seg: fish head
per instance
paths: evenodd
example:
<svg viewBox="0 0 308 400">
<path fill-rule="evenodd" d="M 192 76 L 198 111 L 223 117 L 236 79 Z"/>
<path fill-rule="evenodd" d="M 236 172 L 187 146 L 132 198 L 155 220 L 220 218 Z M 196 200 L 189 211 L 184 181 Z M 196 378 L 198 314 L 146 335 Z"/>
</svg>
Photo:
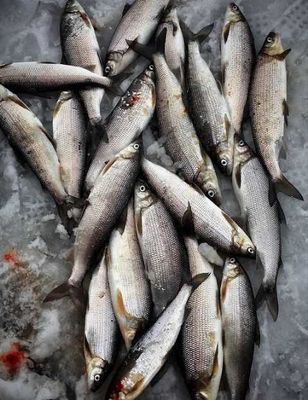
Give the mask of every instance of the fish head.
<svg viewBox="0 0 308 400">
<path fill-rule="evenodd" d="M 233 166 L 233 152 L 231 148 L 222 148 L 224 149 L 219 149 L 217 153 L 217 159 L 218 165 L 221 171 L 226 175 L 231 175 Z"/>
<path fill-rule="evenodd" d="M 112 52 L 107 55 L 107 59 L 105 67 L 104 72 L 106 76 L 114 76 L 122 72 L 121 67 L 121 62 L 123 58 L 123 54 L 119 52 Z"/>
<path fill-rule="evenodd" d="M 141 210 L 145 208 L 147 208 L 156 202 L 157 200 L 156 196 L 151 192 L 148 186 L 143 179 L 138 179 L 135 186 L 134 196 L 135 202 L 135 209 Z"/>
<path fill-rule="evenodd" d="M 104 360 L 98 357 L 93 357 L 87 364 L 87 378 L 88 388 L 92 391 L 94 392 L 98 390 L 104 382 L 104 379 L 109 369 L 109 364 Z"/>
<path fill-rule="evenodd" d="M 239 21 L 244 21 L 245 19 L 239 7 L 236 3 L 233 2 L 228 5 L 225 18 L 225 23 L 235 23 Z"/>
<path fill-rule="evenodd" d="M 232 279 L 233 279 L 242 274 L 242 269 L 238 261 L 233 257 L 228 257 L 227 259 L 226 257 L 223 273 L 227 278 Z"/>
<path fill-rule="evenodd" d="M 196 183 L 200 186 L 202 190 L 206 195 L 212 201 L 219 206 L 222 202 L 222 198 L 221 193 L 219 188 L 215 183 L 216 180 L 214 176 L 213 172 L 206 169 L 201 169 L 201 170 L 195 178 Z"/>
<path fill-rule="evenodd" d="M 155 68 L 154 64 L 150 64 L 145 70 L 143 74 L 141 79 L 145 81 L 145 82 L 149 82 L 148 81 L 152 84 L 154 83 L 155 79 Z"/>
<path fill-rule="evenodd" d="M 254 259 L 256 256 L 256 248 L 255 246 L 245 232 L 241 230 L 241 232 L 238 232 L 234 239 L 234 244 L 238 251 L 242 254 Z"/>
<path fill-rule="evenodd" d="M 233 156 L 234 158 L 233 162 L 234 166 L 241 165 L 245 163 L 254 156 L 254 154 L 252 150 L 239 134 L 235 134 L 234 139 L 234 152 Z"/>
<path fill-rule="evenodd" d="M 261 50 L 261 53 L 266 54 L 270 56 L 280 55 L 284 50 L 281 41 L 281 39 L 279 34 L 275 32 L 270 32 L 267 36 Z"/>
<path fill-rule="evenodd" d="M 74 14 L 84 12 L 84 10 L 80 4 L 75 0 L 68 0 L 66 3 L 64 10 L 64 13 L 67 14 Z"/>
<path fill-rule="evenodd" d="M 107 393 L 106 400 L 129 400 L 136 399 L 143 391 L 145 389 L 144 384 L 144 376 L 139 372 L 133 371 L 133 367 L 121 378 L 115 380 L 111 385 Z"/>
<path fill-rule="evenodd" d="M 119 158 L 130 159 L 135 158 L 135 157 L 139 158 L 141 153 L 142 147 L 141 142 L 140 140 L 136 140 L 136 141 L 132 143 L 121 151 L 118 156 Z"/>
</svg>

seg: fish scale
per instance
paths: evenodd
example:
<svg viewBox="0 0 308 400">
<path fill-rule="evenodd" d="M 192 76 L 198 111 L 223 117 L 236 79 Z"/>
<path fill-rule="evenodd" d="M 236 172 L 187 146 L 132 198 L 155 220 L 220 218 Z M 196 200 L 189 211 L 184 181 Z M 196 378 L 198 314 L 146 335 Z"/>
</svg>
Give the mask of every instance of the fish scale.
<svg viewBox="0 0 308 400">
<path fill-rule="evenodd" d="M 150 121 L 154 113 L 156 101 L 155 86 L 154 80 L 155 72 L 148 67 L 142 74 L 135 79 L 125 94 L 120 100 L 108 118 L 104 128 L 107 137 L 106 141 L 102 140 L 99 145 L 91 164 L 86 177 L 86 185 L 87 191 L 91 189 L 96 179 L 104 165 L 108 160 L 138 137 L 146 127 Z"/>
<path fill-rule="evenodd" d="M 53 116 L 53 136 L 56 143 L 56 148 L 61 166 L 61 175 L 64 186 L 68 194 L 76 198 L 80 198 L 83 175 L 85 171 L 86 153 L 86 124 L 83 107 L 78 98 L 71 92 L 62 92 L 56 105 Z"/>
<path fill-rule="evenodd" d="M 134 215 L 133 200 L 131 200 L 122 218 L 126 216 L 124 229 L 122 220 L 121 226 L 113 230 L 109 242 L 107 267 L 108 269 L 108 278 L 111 292 L 113 307 L 127 348 L 129 348 L 132 342 L 144 327 L 149 319 L 151 308 L 151 300 L 149 286 L 146 278 L 140 249 L 135 228 Z M 119 292 L 122 298 L 119 301 Z"/>
<path fill-rule="evenodd" d="M 187 381 L 194 399 L 200 399 L 205 398 L 209 400 L 215 400 L 218 393 L 223 364 L 222 333 L 221 318 L 219 304 L 219 293 L 216 279 L 213 268 L 201 255 L 198 248 L 198 243 L 195 238 L 185 237 L 185 242 L 188 253 L 190 270 L 192 277 L 202 273 L 210 273 L 210 275 L 192 294 L 188 301 L 187 306 L 189 313 L 187 318 L 184 322 L 181 333 L 181 348 L 185 371 Z"/>
<path fill-rule="evenodd" d="M 249 378 L 253 357 L 254 347 L 254 343 L 257 337 L 258 324 L 257 319 L 252 288 L 248 277 L 243 269 L 235 259 L 228 258 L 225 263 L 220 291 L 222 318 L 224 341 L 224 364 L 230 392 L 232 399 L 244 400 L 249 386 Z"/>
<path fill-rule="evenodd" d="M 212 202 L 195 190 L 185 182 L 175 175 L 164 168 L 152 163 L 144 158 L 142 161 L 142 169 L 149 182 L 174 217 L 181 223 L 184 215 L 190 204 L 194 221 L 196 234 L 202 239 L 228 253 L 233 252 L 249 255 L 250 250 L 252 257 L 254 254 L 254 246 L 242 229 L 237 226 L 235 222 L 230 223 L 226 218 L 226 214 Z"/>
<path fill-rule="evenodd" d="M 63 52 L 66 60 L 69 64 L 82 67 L 88 69 L 102 77 L 103 71 L 100 58 L 100 50 L 95 33 L 94 29 L 90 20 L 85 11 L 77 1 L 73 0 L 68 0 L 61 20 L 61 39 Z M 104 89 L 100 88 L 95 88 L 90 90 L 81 90 L 80 95 L 86 108 L 89 119 L 92 124 L 99 122 L 101 119 L 100 107 L 102 99 L 104 95 Z"/>
<path fill-rule="evenodd" d="M 158 316 L 176 295 L 179 291 L 182 279 L 182 269 L 184 265 L 184 261 L 182 255 L 182 250 L 178 235 L 171 217 L 162 202 L 147 188 L 143 182 L 138 181 L 135 187 L 135 220 L 139 242 L 140 244 L 148 278 L 151 284 L 152 297 L 155 307 L 155 312 Z M 140 188 L 144 189 L 143 193 Z"/>
<path fill-rule="evenodd" d="M 222 37 L 222 62 L 223 82 L 224 94 L 228 104 L 232 123 L 236 132 L 240 132 L 242 123 L 243 114 L 247 99 L 252 69 L 254 63 L 255 55 L 254 42 L 252 34 L 248 24 L 238 7 L 233 3 L 227 9 Z M 229 25 L 230 26 L 226 42 L 224 34 Z M 235 12 L 231 7 L 236 7 Z"/>
<path fill-rule="evenodd" d="M 110 291 L 107 278 L 107 271 L 105 254 L 101 262 L 94 272 L 92 276 L 88 292 L 88 305 L 85 317 L 85 337 L 87 344 L 85 347 L 85 352 L 88 380 L 88 385 L 92 390 L 96 390 L 102 384 L 105 377 L 114 361 L 117 341 L 118 329 L 116 318 L 113 311 Z M 98 381 L 94 380 L 96 375 L 101 376 Z"/>
</svg>

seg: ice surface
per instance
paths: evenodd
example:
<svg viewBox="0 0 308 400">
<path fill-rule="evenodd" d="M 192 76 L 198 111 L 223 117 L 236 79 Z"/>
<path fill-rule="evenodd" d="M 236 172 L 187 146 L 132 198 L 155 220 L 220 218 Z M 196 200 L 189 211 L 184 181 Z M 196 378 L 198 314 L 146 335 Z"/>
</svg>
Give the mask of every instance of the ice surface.
<svg viewBox="0 0 308 400">
<path fill-rule="evenodd" d="M 12 380 L 0 362 L 0 400 L 68 400 L 103 399 L 102 394 L 90 395 L 86 388 L 82 348 L 83 322 L 75 308 L 67 298 L 52 304 L 43 305 L 42 300 L 49 291 L 68 277 L 71 267 L 65 257 L 72 244 L 61 225 L 53 202 L 28 167 L 17 160 L 4 135 L 0 132 L 0 353 L 6 353 L 17 341 L 28 356 L 21 364 L 21 370 Z M 308 330 L 307 307 L 308 294 L 307 250 L 308 244 L 307 227 L 308 203 L 301 203 L 282 196 L 281 200 L 289 225 L 283 228 L 283 267 L 280 272 L 278 283 L 280 310 L 278 321 L 274 323 L 265 307 L 260 310 L 261 346 L 256 348 L 248 400 L 304 400 L 308 398 Z M 258 49 L 267 33 L 274 28 L 281 33 L 285 47 L 293 49 L 288 58 L 289 88 L 288 99 L 290 114 L 288 132 L 288 159 L 282 162 L 283 168 L 305 197 L 308 198 L 308 144 L 307 139 L 308 113 L 308 0 L 284 0 L 244 0 L 239 3 L 250 23 Z M 35 60 L 60 62 L 61 58 L 59 23 L 64 0 L 0 0 L 0 62 Z M 179 15 L 196 30 L 214 21 L 216 25 L 210 39 L 203 47 L 203 54 L 219 78 L 219 35 L 227 2 L 220 0 L 179 0 Z M 81 1 L 99 29 L 97 35 L 104 54 L 125 1 L 115 0 L 85 0 Z M 172 367 L 161 380 L 144 394 L 143 399 L 189 399 L 181 376 Z M 51 113 L 56 99 L 25 97 L 23 97 L 47 128 L 51 131 Z M 153 142 L 156 133 L 148 129 L 145 139 L 149 155 L 168 167 L 172 165 L 163 150 L 163 142 Z M 238 211 L 229 181 L 222 177 L 225 209 L 235 216 Z M 257 289 L 260 281 L 260 271 L 255 271 L 254 263 L 244 261 Z M 106 96 L 104 111 L 106 116 L 112 106 L 113 99 Z M 225 399 L 227 394 L 221 393 L 220 398 Z M 248 125 L 245 134 L 249 136 Z"/>
</svg>

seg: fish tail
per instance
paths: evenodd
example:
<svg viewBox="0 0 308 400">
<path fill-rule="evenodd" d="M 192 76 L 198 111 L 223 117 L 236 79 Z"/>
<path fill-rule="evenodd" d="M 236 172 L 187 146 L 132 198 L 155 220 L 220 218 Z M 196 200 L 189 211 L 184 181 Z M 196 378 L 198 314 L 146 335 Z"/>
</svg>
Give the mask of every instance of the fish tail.
<svg viewBox="0 0 308 400">
<path fill-rule="evenodd" d="M 43 301 L 44 303 L 53 301 L 61 299 L 68 296 L 70 297 L 74 304 L 78 309 L 83 309 L 84 307 L 84 300 L 83 302 L 84 296 L 83 289 L 80 287 L 76 287 L 71 285 L 67 282 L 64 282 L 64 283 L 54 289 L 45 297 Z"/>
<path fill-rule="evenodd" d="M 195 33 L 193 33 L 189 27 L 188 27 L 184 21 L 180 20 L 180 24 L 183 34 L 185 41 L 186 42 L 190 42 L 197 41 L 201 44 L 210 34 L 213 30 L 214 24 L 207 25 L 206 27 L 202 28 L 199 32 Z"/>
<path fill-rule="evenodd" d="M 270 284 L 266 282 L 262 282 L 261 287 L 260 287 L 256 297 L 256 303 L 257 307 L 260 307 L 264 301 L 265 300 L 267 304 L 269 310 L 271 314 L 274 321 L 276 321 L 278 316 L 279 309 L 277 293 L 276 285 L 276 281 L 271 284 Z"/>
<path fill-rule="evenodd" d="M 273 182 L 276 190 L 277 192 L 281 192 L 289 196 L 303 201 L 304 199 L 300 192 L 290 183 L 284 175 L 281 175 L 278 179 Z"/>
</svg>

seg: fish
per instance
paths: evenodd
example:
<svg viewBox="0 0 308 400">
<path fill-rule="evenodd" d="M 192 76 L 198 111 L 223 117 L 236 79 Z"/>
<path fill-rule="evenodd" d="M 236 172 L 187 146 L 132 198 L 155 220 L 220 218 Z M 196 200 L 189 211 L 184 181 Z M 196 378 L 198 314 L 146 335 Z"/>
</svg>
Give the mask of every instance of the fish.
<svg viewBox="0 0 308 400">
<path fill-rule="evenodd" d="M 132 198 L 123 214 L 119 224 L 112 232 L 108 246 L 107 257 L 107 261 L 108 279 L 110 287 L 113 307 L 127 350 L 131 347 L 132 343 L 136 340 L 149 321 L 152 303 L 150 290 L 148 281 L 146 277 L 142 256 L 137 236 L 134 219 L 134 207 Z"/>
<path fill-rule="evenodd" d="M 63 54 L 67 63 L 71 65 L 82 67 L 98 75 L 103 76 L 102 57 L 100 49 L 92 23 L 89 17 L 78 1 L 74 0 L 68 0 L 65 6 L 60 25 L 61 35 L 61 41 Z M 97 125 L 102 119 L 100 107 L 104 94 L 104 88 L 92 88 L 94 89 L 82 90 L 79 92 L 87 112 L 88 117 L 91 125 Z"/>
<path fill-rule="evenodd" d="M 254 350 L 254 343 L 259 344 L 259 332 L 258 323 L 252 288 L 248 277 L 245 271 L 235 258 L 226 258 L 220 291 L 223 331 L 224 363 L 227 380 L 232 400 L 244 400 L 249 386 L 249 380 Z"/>
<path fill-rule="evenodd" d="M 209 276 L 206 274 L 201 276 L 197 276 L 190 284 L 184 284 L 176 297 L 160 316 L 149 330 L 142 336 L 130 350 L 116 374 L 107 391 L 106 400 L 112 400 L 127 399 L 134 400 L 142 393 L 161 369 L 165 363 L 169 354 L 173 347 L 177 339 L 185 317 L 186 304 L 194 288 L 205 279 Z"/>
<path fill-rule="evenodd" d="M 106 138 L 103 138 L 97 149 L 88 171 L 85 182 L 86 190 L 91 190 L 97 177 L 104 166 L 113 156 L 139 137 L 151 120 L 155 110 L 156 101 L 155 78 L 155 71 L 153 65 L 149 65 L 132 83 L 123 97 L 119 101 L 114 109 L 107 119 L 104 127 L 104 131 Z"/>
<path fill-rule="evenodd" d="M 90 193 L 86 202 L 86 206 L 79 224 L 76 230 L 76 237 L 73 250 L 74 262 L 72 271 L 68 281 L 56 288 L 46 296 L 44 302 L 55 300 L 69 295 L 75 303 L 77 307 L 81 306 L 80 301 L 82 294 L 81 286 L 85 275 L 89 269 L 94 258 L 104 248 L 110 235 L 112 230 L 120 217 L 130 198 L 140 169 L 140 142 L 134 142 L 119 153 L 108 163 L 99 176 L 95 185 Z"/>
<path fill-rule="evenodd" d="M 66 191 L 61 178 L 61 166 L 51 137 L 40 121 L 35 115 L 21 99 L 5 87 L 0 84 L 0 127 L 8 138 L 10 143 L 22 156 L 27 162 L 40 181 L 43 186 L 50 194 L 58 205 L 71 204 L 72 200 Z"/>
<path fill-rule="evenodd" d="M 192 185 L 196 185 L 203 192 L 212 200 L 220 205 L 221 202 L 221 195 L 217 178 L 212 162 L 209 156 L 205 155 L 188 112 L 184 99 L 184 93 L 181 84 L 168 66 L 165 57 L 163 53 L 166 46 L 166 41 L 167 29 L 165 28 L 157 38 L 157 47 L 152 53 L 153 61 L 156 73 L 157 113 L 159 132 L 164 142 L 165 147 L 168 154 L 172 159 L 181 177 Z M 139 42 L 131 43 L 132 47 L 148 56 L 152 49 L 144 47 Z"/>
<path fill-rule="evenodd" d="M 169 303 L 174 299 L 181 287 L 183 276 L 183 270 L 185 263 L 183 256 L 183 249 L 175 226 L 171 216 L 160 199 L 151 191 L 144 181 L 139 179 L 135 186 L 134 200 L 136 229 L 148 278 L 150 282 L 155 315 L 158 316 L 162 313 Z"/>
<path fill-rule="evenodd" d="M 187 304 L 188 314 L 187 318 L 184 322 L 181 332 L 181 354 L 183 362 L 185 375 L 193 399 L 198 400 L 204 399 L 213 400 L 217 398 L 223 366 L 222 325 L 221 314 L 219 300 L 219 291 L 213 267 L 210 264 L 200 253 L 198 248 L 199 244 L 195 237 L 193 230 L 190 234 L 185 233 L 184 239 L 188 255 L 190 271 L 192 277 L 205 273 L 210 274 L 208 278 L 193 292 Z"/>
<path fill-rule="evenodd" d="M 57 153 L 61 167 L 60 168 L 61 176 L 65 190 L 69 195 L 79 199 L 82 197 L 82 188 L 85 169 L 87 146 L 87 135 L 85 113 L 83 106 L 77 96 L 72 92 L 67 91 L 61 93 L 53 112 L 53 136 L 56 146 Z"/>
<path fill-rule="evenodd" d="M 276 285 L 279 268 L 282 263 L 281 258 L 281 246 L 280 223 L 284 219 L 280 205 L 277 199 L 272 207 L 269 202 L 269 180 L 266 171 L 256 155 L 246 143 L 237 134 L 235 138 L 234 161 L 234 167 L 232 179 L 234 191 L 241 208 L 241 220 L 247 225 L 249 233 L 257 249 L 257 259 L 261 264 L 264 270 L 264 276 L 261 288 L 258 296 L 258 302 L 265 297 L 270 311 L 274 320 L 276 320 L 278 315 L 278 302 L 276 290 Z"/>
<path fill-rule="evenodd" d="M 224 253 L 233 255 L 240 254 L 251 258 L 255 258 L 255 247 L 251 240 L 243 230 L 228 215 L 205 196 L 200 193 L 173 173 L 162 167 L 144 158 L 141 161 L 142 172 L 150 185 L 162 200 L 167 208 L 179 224 L 183 227 L 190 226 L 193 220 L 196 234 L 199 238 Z"/>
<path fill-rule="evenodd" d="M 101 261 L 94 271 L 92 275 L 88 292 L 88 303 L 85 318 L 84 354 L 86 363 L 87 379 L 88 388 L 92 391 L 98 390 L 104 382 L 113 366 L 116 359 L 119 330 L 112 306 L 110 290 L 107 277 L 106 256 L 106 250 Z"/>
<path fill-rule="evenodd" d="M 84 87 L 91 87 L 96 86 L 108 88 L 110 89 L 113 84 L 112 79 L 98 75 L 84 68 L 68 65 L 45 62 L 33 62 L 20 62 L 4 64 L 0 64 L 0 83 L 11 90 L 26 93 L 35 94 L 48 91 L 60 91 L 74 89 Z"/>
<path fill-rule="evenodd" d="M 242 121 L 245 107 L 247 101 L 252 72 L 256 57 L 253 34 L 245 17 L 237 4 L 231 2 L 227 7 L 222 34 L 221 43 L 222 75 L 222 80 L 223 92 L 229 108 L 231 123 L 237 133 L 241 132 Z"/>
<path fill-rule="evenodd" d="M 250 113 L 253 138 L 258 154 L 266 168 L 271 180 L 269 196 L 271 205 L 274 203 L 276 198 L 275 191 L 280 192 L 300 200 L 304 198 L 297 189 L 292 185 L 282 173 L 279 164 L 279 155 L 284 150 L 284 127 L 288 119 L 287 84 L 286 58 L 291 50 L 284 50 L 279 33 L 270 32 L 266 38 L 262 48 L 258 56 L 252 79 L 249 100 Z"/>
<path fill-rule="evenodd" d="M 182 29 L 187 47 L 186 76 L 186 84 L 188 101 L 191 117 L 200 139 L 208 154 L 224 174 L 231 175 L 232 171 L 233 155 L 233 139 L 235 131 L 231 123 L 231 119 L 226 101 L 219 86 L 208 65 L 202 57 L 200 53 L 200 44 L 209 34 L 213 26 L 213 24 L 204 28 L 196 34 L 192 33 L 185 23 L 181 22 Z"/>
<path fill-rule="evenodd" d="M 154 33 L 161 18 L 166 11 L 170 0 L 136 0 L 130 5 L 125 5 L 124 12 L 122 18 L 117 27 L 114 33 L 107 52 L 106 59 L 105 69 L 104 71 L 106 76 L 114 76 L 123 72 L 138 56 L 130 47 L 126 40 L 133 41 L 137 39 L 141 44 L 147 44 Z"/>
<path fill-rule="evenodd" d="M 164 15 L 158 27 L 156 34 L 156 38 L 158 38 L 161 32 L 165 29 L 167 30 L 164 53 L 166 61 L 170 69 L 179 80 L 179 81 L 184 89 L 185 83 L 185 44 L 184 39 L 180 25 L 178 16 L 176 8 L 172 7 L 169 12 Z"/>
</svg>

